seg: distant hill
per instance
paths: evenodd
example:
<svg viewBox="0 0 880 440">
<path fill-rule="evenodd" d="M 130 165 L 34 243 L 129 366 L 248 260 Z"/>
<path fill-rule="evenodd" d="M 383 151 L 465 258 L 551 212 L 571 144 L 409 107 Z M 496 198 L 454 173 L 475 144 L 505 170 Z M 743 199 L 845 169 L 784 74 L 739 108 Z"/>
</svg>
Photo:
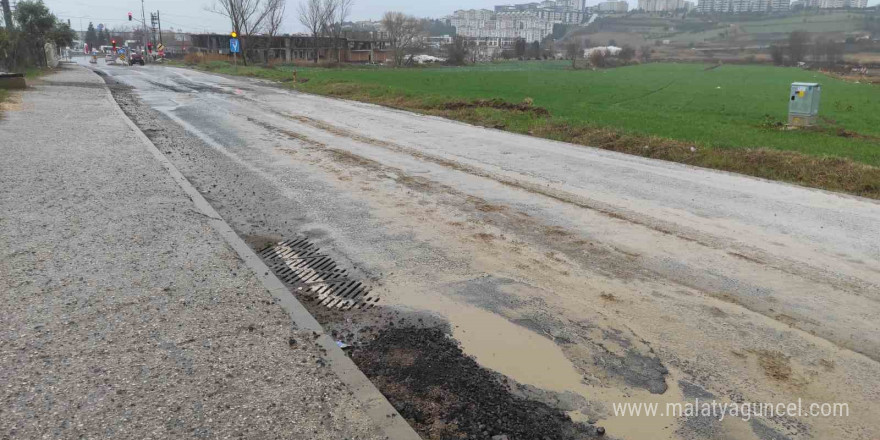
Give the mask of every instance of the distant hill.
<svg viewBox="0 0 880 440">
<path fill-rule="evenodd" d="M 729 15 L 704 15 L 683 13 L 672 16 L 661 16 L 635 12 L 617 16 L 603 17 L 590 26 L 572 31 L 566 38 L 579 37 L 600 41 L 612 38 L 620 39 L 622 34 L 636 34 L 629 37 L 635 41 L 655 42 L 666 41 L 673 45 L 699 46 L 767 44 L 786 39 L 790 31 L 801 30 L 818 34 L 826 34 L 833 38 L 843 39 L 852 35 L 880 31 L 880 14 L 875 10 L 853 10 L 849 11 L 804 11 L 788 14 L 761 15 L 757 14 Z"/>
</svg>

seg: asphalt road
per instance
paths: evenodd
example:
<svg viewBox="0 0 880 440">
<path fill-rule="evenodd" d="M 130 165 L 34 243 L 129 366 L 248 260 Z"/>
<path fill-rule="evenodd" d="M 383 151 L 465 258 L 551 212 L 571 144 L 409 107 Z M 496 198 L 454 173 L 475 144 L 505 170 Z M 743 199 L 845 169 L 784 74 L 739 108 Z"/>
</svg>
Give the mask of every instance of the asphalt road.
<svg viewBox="0 0 880 440">
<path fill-rule="evenodd" d="M 484 365 L 537 388 L 580 395 L 586 401 L 571 415 L 601 421 L 616 438 L 831 438 L 880 438 L 875 416 L 880 410 L 880 331 L 876 322 L 880 306 L 880 206 L 874 201 L 507 133 L 376 106 L 297 93 L 254 80 L 229 78 L 169 67 L 101 67 L 112 81 L 131 86 L 143 105 L 132 101 L 125 110 L 240 233 L 256 243 L 303 234 L 311 237 L 376 285 L 384 306 L 435 313 L 449 321 L 465 350 Z M 848 402 L 850 417 L 782 417 L 719 421 L 614 416 L 613 402 L 683 402 L 697 395 L 742 402 Z"/>
</svg>

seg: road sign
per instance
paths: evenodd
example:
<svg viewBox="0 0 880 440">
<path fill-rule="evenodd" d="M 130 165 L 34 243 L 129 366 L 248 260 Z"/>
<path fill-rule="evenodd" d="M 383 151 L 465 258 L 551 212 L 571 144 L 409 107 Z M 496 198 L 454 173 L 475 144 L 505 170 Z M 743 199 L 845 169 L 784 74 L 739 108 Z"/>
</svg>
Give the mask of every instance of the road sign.
<svg viewBox="0 0 880 440">
<path fill-rule="evenodd" d="M 159 51 L 160 52 L 165 50 L 165 48 L 164 44 L 160 43 L 156 46 L 157 51 Z"/>
<path fill-rule="evenodd" d="M 233 53 L 240 53 L 240 41 L 236 38 L 231 38 L 230 41 L 230 52 Z"/>
</svg>

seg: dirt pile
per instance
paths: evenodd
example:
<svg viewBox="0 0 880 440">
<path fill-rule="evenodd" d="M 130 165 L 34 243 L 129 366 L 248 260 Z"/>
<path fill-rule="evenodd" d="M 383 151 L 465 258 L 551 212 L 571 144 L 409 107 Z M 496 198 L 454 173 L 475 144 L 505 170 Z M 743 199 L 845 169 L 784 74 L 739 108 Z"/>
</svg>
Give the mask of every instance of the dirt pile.
<svg viewBox="0 0 880 440">
<path fill-rule="evenodd" d="M 451 110 L 453 111 L 465 109 L 486 108 L 492 108 L 502 110 L 525 112 L 531 112 L 539 116 L 549 116 L 550 112 L 546 108 L 534 106 L 530 100 L 523 101 L 522 103 L 513 103 L 497 99 L 482 99 L 474 100 L 469 102 L 465 101 L 452 101 L 443 103 L 438 105 L 436 109 L 445 110 Z"/>
<path fill-rule="evenodd" d="M 397 409 L 424 438 L 433 440 L 506 438 L 512 440 L 551 439 L 555 440 L 592 438 L 596 436 L 596 427 L 575 423 L 565 414 L 543 403 L 524 399 L 512 394 L 506 379 L 479 366 L 474 359 L 464 355 L 458 344 L 438 328 L 410 328 L 384 329 L 372 342 L 352 352 L 352 358 Z"/>
</svg>

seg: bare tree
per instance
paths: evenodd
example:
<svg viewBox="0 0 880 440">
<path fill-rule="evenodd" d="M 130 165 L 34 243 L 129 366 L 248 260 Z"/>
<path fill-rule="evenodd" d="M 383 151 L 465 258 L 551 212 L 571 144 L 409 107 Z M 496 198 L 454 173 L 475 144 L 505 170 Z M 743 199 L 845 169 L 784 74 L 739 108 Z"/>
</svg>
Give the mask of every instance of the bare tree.
<svg viewBox="0 0 880 440">
<path fill-rule="evenodd" d="M 0 4 L 2 4 L 2 6 L 4 17 L 6 30 L 10 31 L 14 29 L 13 15 L 9 0 L 0 0 Z"/>
<path fill-rule="evenodd" d="M 642 45 L 639 51 L 641 59 L 643 63 L 647 63 L 650 61 L 652 52 L 653 50 L 650 46 L 646 45 Z"/>
<path fill-rule="evenodd" d="M 589 54 L 589 59 L 592 66 L 596 68 L 600 68 L 605 67 L 606 63 L 606 53 L 601 49 L 595 49 Z"/>
<path fill-rule="evenodd" d="M 789 55 L 792 63 L 796 64 L 799 62 L 803 61 L 807 53 L 807 46 L 810 42 L 811 38 L 808 32 L 802 31 L 794 31 L 789 36 L 789 46 L 788 44 Z"/>
<path fill-rule="evenodd" d="M 829 65 L 833 65 L 841 63 L 843 60 L 843 56 L 845 49 L 843 45 L 833 40 L 828 40 L 824 46 L 825 54 L 825 58 Z"/>
<path fill-rule="evenodd" d="M 572 60 L 572 68 L 575 69 L 577 68 L 577 59 L 583 56 L 584 51 L 583 44 L 582 40 L 578 38 L 573 38 L 565 45 L 566 53 L 566 57 Z"/>
<path fill-rule="evenodd" d="M 344 37 L 343 23 L 347 20 L 349 15 L 350 15 L 354 0 L 330 0 L 333 4 L 331 13 L 329 13 L 330 21 L 330 31 L 333 41 L 333 46 L 336 51 L 336 60 L 341 62 L 342 47 L 340 45 L 341 41 Z"/>
<path fill-rule="evenodd" d="M 388 36 L 390 46 L 392 50 L 395 66 L 399 67 L 403 65 L 405 56 L 420 46 L 423 29 L 423 23 L 414 17 L 406 15 L 400 12 L 386 12 L 381 21 L 383 27 Z"/>
<path fill-rule="evenodd" d="M 620 52 L 618 54 L 618 58 L 626 64 L 630 62 L 636 56 L 636 52 L 634 48 L 628 45 L 624 45 Z"/>
<path fill-rule="evenodd" d="M 842 59 L 844 48 L 842 44 L 838 43 L 831 39 L 821 37 L 816 39 L 813 45 L 812 60 L 818 63 L 823 61 L 830 66 L 839 63 Z"/>
<path fill-rule="evenodd" d="M 522 38 L 517 38 L 514 45 L 514 51 L 516 57 L 522 59 L 525 55 L 527 47 L 527 42 Z"/>
<path fill-rule="evenodd" d="M 255 30 L 268 37 L 261 40 L 263 43 L 260 51 L 264 62 L 268 63 L 270 59 L 275 57 L 270 54 L 271 49 L 276 37 L 280 32 L 285 17 L 286 9 L 286 0 L 266 0 L 265 9 L 267 13 L 260 29 Z"/>
<path fill-rule="evenodd" d="M 314 39 L 314 58 L 316 64 L 319 60 L 319 39 L 328 31 L 328 22 L 334 11 L 335 5 L 335 0 L 303 0 L 299 5 L 298 10 L 299 20 L 307 29 Z"/>
<path fill-rule="evenodd" d="M 283 8 L 285 4 L 285 0 L 216 0 L 211 11 L 229 18 L 232 30 L 240 36 L 241 41 L 242 57 L 246 65 L 247 62 L 247 37 L 258 32 L 264 28 L 267 18 L 277 13 L 278 8 Z"/>
<path fill-rule="evenodd" d="M 770 45 L 770 54 L 774 64 L 780 66 L 785 64 L 785 52 L 783 47 L 778 45 Z"/>
<path fill-rule="evenodd" d="M 447 63 L 451 65 L 463 65 L 466 63 L 468 52 L 468 48 L 466 39 L 459 35 L 455 35 L 452 40 L 452 43 L 447 46 Z"/>
<path fill-rule="evenodd" d="M 555 52 L 556 48 L 554 39 L 551 35 L 544 38 L 541 42 L 541 46 L 542 58 L 548 59 L 549 58 L 555 58 Z"/>
<path fill-rule="evenodd" d="M 267 8 L 269 11 L 264 27 L 264 33 L 270 37 L 274 37 L 278 35 L 284 20 L 286 12 L 286 0 L 268 0 Z"/>
</svg>

